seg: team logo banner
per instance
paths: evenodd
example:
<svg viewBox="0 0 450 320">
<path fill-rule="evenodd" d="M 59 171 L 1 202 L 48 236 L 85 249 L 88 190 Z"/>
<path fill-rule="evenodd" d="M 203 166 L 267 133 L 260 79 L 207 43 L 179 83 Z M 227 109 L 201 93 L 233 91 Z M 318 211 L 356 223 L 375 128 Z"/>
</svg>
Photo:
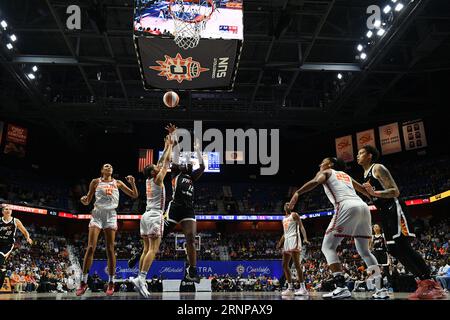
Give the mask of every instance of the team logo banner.
<svg viewBox="0 0 450 320">
<path fill-rule="evenodd" d="M 417 120 L 414 121 L 403 123 L 403 134 L 405 146 L 405 150 L 412 150 L 422 148 L 427 146 L 427 142 L 426 137 L 423 121 Z"/>
<path fill-rule="evenodd" d="M 338 138 L 335 139 L 336 149 L 336 153 L 337 157 L 342 159 L 342 160 L 346 162 L 350 162 L 354 160 L 353 148 L 352 139 L 352 135 L 342 137 Z"/>
<path fill-rule="evenodd" d="M 366 145 L 370 145 L 374 147 L 376 147 L 375 140 L 374 130 L 372 129 L 364 131 L 361 132 L 358 132 L 356 136 L 357 138 L 357 146 L 358 150 L 362 148 L 362 147 Z"/>
<path fill-rule="evenodd" d="M 196 48 L 185 50 L 181 49 L 174 43 L 173 39 L 167 38 L 153 38 L 137 37 L 135 41 L 141 73 L 144 83 L 145 89 L 176 89 L 180 90 L 203 89 L 232 90 L 236 73 L 237 52 L 241 42 L 237 40 L 215 40 L 203 39 Z"/>
<path fill-rule="evenodd" d="M 398 123 L 393 123 L 379 127 L 379 131 L 381 148 L 382 154 L 385 155 L 403 151 L 401 147 L 400 137 Z"/>
</svg>

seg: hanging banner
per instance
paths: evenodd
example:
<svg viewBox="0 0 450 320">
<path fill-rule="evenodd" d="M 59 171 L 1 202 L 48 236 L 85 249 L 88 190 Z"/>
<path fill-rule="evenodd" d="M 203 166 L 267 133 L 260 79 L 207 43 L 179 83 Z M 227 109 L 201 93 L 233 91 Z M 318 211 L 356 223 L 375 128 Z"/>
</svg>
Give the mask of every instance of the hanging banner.
<svg viewBox="0 0 450 320">
<path fill-rule="evenodd" d="M 404 123 L 402 125 L 405 148 L 407 150 L 412 150 L 422 148 L 427 146 L 427 142 L 426 137 L 423 121 L 419 120 L 415 120 L 417 121 L 412 121 Z"/>
<path fill-rule="evenodd" d="M 28 133 L 28 129 L 16 125 L 8 124 L 7 129 L 6 137 L 5 141 L 6 141 L 4 149 L 4 153 L 7 154 L 15 155 L 19 157 L 25 157 L 25 148 L 27 141 Z"/>
<path fill-rule="evenodd" d="M 342 159 L 342 160 L 346 162 L 350 162 L 354 160 L 353 148 L 352 139 L 352 135 L 342 137 L 338 138 L 335 139 L 336 149 L 336 153 L 337 157 Z"/>
<path fill-rule="evenodd" d="M 379 127 L 379 132 L 381 148 L 382 155 L 393 154 L 391 153 L 401 152 L 402 150 L 400 139 L 399 128 L 398 123 L 393 123 L 386 125 Z"/>
<path fill-rule="evenodd" d="M 374 129 L 369 129 L 371 130 L 361 131 L 363 132 L 358 132 L 356 136 L 357 138 L 357 149 L 360 150 L 363 146 L 368 145 L 375 147 L 376 147 Z"/>
</svg>

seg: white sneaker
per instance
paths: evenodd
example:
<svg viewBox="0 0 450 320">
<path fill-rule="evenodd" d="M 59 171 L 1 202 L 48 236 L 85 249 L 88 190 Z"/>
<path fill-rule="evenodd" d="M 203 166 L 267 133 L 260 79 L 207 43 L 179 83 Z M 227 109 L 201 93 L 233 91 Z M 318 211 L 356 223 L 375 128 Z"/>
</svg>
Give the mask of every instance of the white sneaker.
<svg viewBox="0 0 450 320">
<path fill-rule="evenodd" d="M 322 296 L 324 298 L 339 299 L 348 298 L 352 296 L 351 292 L 349 291 L 347 287 L 342 287 L 344 288 L 338 287 L 335 290 Z"/>
<path fill-rule="evenodd" d="M 289 289 L 289 288 L 281 292 L 282 297 L 283 296 L 294 295 L 294 291 L 293 289 Z"/>
<path fill-rule="evenodd" d="M 296 290 L 295 291 L 294 295 L 297 296 L 308 296 L 309 294 L 309 293 L 305 288 L 301 288 Z"/>
<path fill-rule="evenodd" d="M 372 296 L 373 299 L 389 299 L 390 297 L 386 288 L 381 288 L 383 289 L 377 289 L 375 293 Z"/>
<path fill-rule="evenodd" d="M 150 297 L 150 294 L 148 290 L 146 281 L 143 281 L 138 277 L 131 279 L 131 281 L 134 285 L 134 286 L 142 297 L 146 298 Z"/>
</svg>

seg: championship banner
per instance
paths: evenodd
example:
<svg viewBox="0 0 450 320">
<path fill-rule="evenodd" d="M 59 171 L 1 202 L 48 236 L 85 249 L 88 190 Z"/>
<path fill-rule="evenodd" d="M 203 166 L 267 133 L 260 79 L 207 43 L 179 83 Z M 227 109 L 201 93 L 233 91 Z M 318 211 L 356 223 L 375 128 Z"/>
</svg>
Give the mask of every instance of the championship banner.
<svg viewBox="0 0 450 320">
<path fill-rule="evenodd" d="M 230 40 L 202 39 L 197 47 L 187 50 L 180 49 L 174 42 L 173 39 L 156 37 L 152 38 L 140 37 L 135 37 L 135 45 L 139 63 L 141 75 L 144 84 L 144 88 L 148 90 L 157 89 L 188 90 L 196 89 L 231 90 L 233 89 L 241 47 L 242 41 L 238 40 Z"/>
<path fill-rule="evenodd" d="M 216 274 L 228 274 L 233 277 L 240 276 L 245 278 L 250 275 L 256 275 L 254 276 L 264 275 L 267 277 L 276 277 L 280 279 L 283 273 L 281 260 L 266 260 L 238 261 L 197 261 L 197 269 L 199 276 L 206 277 Z M 155 260 L 152 264 L 147 276 L 148 280 L 154 276 L 161 276 L 165 279 L 183 279 L 185 271 L 183 260 L 177 260 L 163 261 Z M 128 279 L 137 275 L 139 271 L 137 267 L 129 269 L 127 260 L 117 260 L 116 265 L 116 278 Z M 92 277 L 96 272 L 101 279 L 108 280 L 107 267 L 107 260 L 94 260 L 89 273 Z"/>
<path fill-rule="evenodd" d="M 374 129 L 364 131 L 356 133 L 357 143 L 357 149 L 360 150 L 363 146 L 368 145 L 375 147 L 376 147 Z"/>
<path fill-rule="evenodd" d="M 354 160 L 353 147 L 352 139 L 352 135 L 342 137 L 338 138 L 335 139 L 336 149 L 336 153 L 337 157 L 342 159 L 342 160 L 346 162 L 350 162 Z"/>
<path fill-rule="evenodd" d="M 407 150 L 412 150 L 422 148 L 427 146 L 427 142 L 426 137 L 423 121 L 419 120 L 408 122 L 402 124 L 403 133 L 405 148 Z"/>
<path fill-rule="evenodd" d="M 25 146 L 27 141 L 28 133 L 27 129 L 16 125 L 8 124 L 7 129 L 6 137 L 6 141 L 4 149 L 4 153 L 7 154 L 17 155 L 19 157 L 25 157 Z"/>
<path fill-rule="evenodd" d="M 379 127 L 379 132 L 381 148 L 382 155 L 393 154 L 391 153 L 401 152 L 402 150 L 400 139 L 399 128 L 398 123 L 393 123 L 386 125 Z"/>
</svg>

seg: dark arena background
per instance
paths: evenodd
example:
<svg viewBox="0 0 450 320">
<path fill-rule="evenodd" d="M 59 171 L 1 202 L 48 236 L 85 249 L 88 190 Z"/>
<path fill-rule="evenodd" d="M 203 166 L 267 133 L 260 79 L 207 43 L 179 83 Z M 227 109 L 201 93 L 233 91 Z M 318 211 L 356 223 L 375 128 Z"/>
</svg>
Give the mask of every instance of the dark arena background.
<svg viewBox="0 0 450 320">
<path fill-rule="evenodd" d="M 381 267 L 382 282 L 389 298 L 376 303 L 372 297 L 377 289 L 352 237 L 345 237 L 337 249 L 346 288 L 352 295 L 344 300 L 333 299 L 333 308 L 362 303 L 366 306 L 423 305 L 422 297 L 410 302 L 411 295 L 427 281 L 443 294 L 437 299 L 428 299 L 427 308 L 448 308 L 450 281 L 450 156 L 448 107 L 450 99 L 450 2 L 441 0 L 216 0 L 212 1 L 86 0 L 1 0 L 0 11 L 0 202 L 21 222 L 33 241 L 32 245 L 18 227 L 12 250 L 2 243 L 2 272 L 4 279 L 0 297 L 1 306 L 15 303 L 32 304 L 56 301 L 80 305 L 127 303 L 150 304 L 152 309 L 167 304 L 167 314 L 176 319 L 206 317 L 207 306 L 214 306 L 210 316 L 272 318 L 286 307 L 289 312 L 311 306 L 317 309 L 330 303 L 321 295 L 335 291 L 336 272 L 331 272 L 321 246 L 335 211 L 321 185 L 298 198 L 294 211 L 298 213 L 306 231 L 300 255 L 306 295 L 294 295 L 282 269 L 283 246 L 276 247 L 283 233 L 284 205 L 302 185 L 315 177 L 323 158 L 338 157 L 346 162 L 345 172 L 358 182 L 364 183 L 364 170 L 356 158 L 363 145 L 372 145 L 380 151 L 379 162 L 389 170 L 399 190 L 398 199 L 411 219 L 397 219 L 403 233 L 406 227 L 416 236 L 408 240 L 418 259 L 424 259 L 431 273 L 427 280 L 415 278 L 418 274 L 390 253 L 387 265 Z M 195 243 L 199 284 L 187 279 L 186 237 L 180 224 L 164 236 L 146 278 L 149 294 L 148 298 L 135 291 L 133 279 L 138 277 L 139 265 L 129 266 L 128 260 L 142 251 L 140 226 L 149 193 L 142 168 L 160 160 L 169 123 L 200 137 L 207 171 L 194 183 L 193 206 L 196 222 Z M 126 176 L 133 175 L 139 196 L 134 200 L 120 190 L 115 241 L 107 245 L 104 232 L 100 232 L 83 295 L 76 295 L 83 278 L 83 266 L 95 197 L 87 207 L 79 200 L 88 193 L 91 180 L 100 177 L 104 163 L 113 165 L 112 179 L 120 180 L 131 188 Z M 194 48 L 180 48 L 174 40 L 180 33 L 174 5 L 197 8 L 199 3 L 214 10 Z M 164 218 L 167 222 L 174 188 L 169 171 L 164 180 L 166 192 Z M 383 213 L 371 200 L 359 194 L 369 205 L 372 223 L 383 226 Z M 170 90 L 179 95 L 179 104 L 171 109 L 164 104 L 163 95 Z M 107 260 L 111 247 L 117 260 L 114 281 L 108 275 Z M 203 150 L 211 141 L 207 130 L 224 143 L 217 149 Z M 302 289 L 295 267 L 291 264 L 293 291 Z M 192 152 L 194 168 L 198 168 L 198 157 Z M 182 23 L 190 17 L 186 14 L 178 15 Z M 2 219 L 0 236 L 8 223 Z"/>
</svg>

